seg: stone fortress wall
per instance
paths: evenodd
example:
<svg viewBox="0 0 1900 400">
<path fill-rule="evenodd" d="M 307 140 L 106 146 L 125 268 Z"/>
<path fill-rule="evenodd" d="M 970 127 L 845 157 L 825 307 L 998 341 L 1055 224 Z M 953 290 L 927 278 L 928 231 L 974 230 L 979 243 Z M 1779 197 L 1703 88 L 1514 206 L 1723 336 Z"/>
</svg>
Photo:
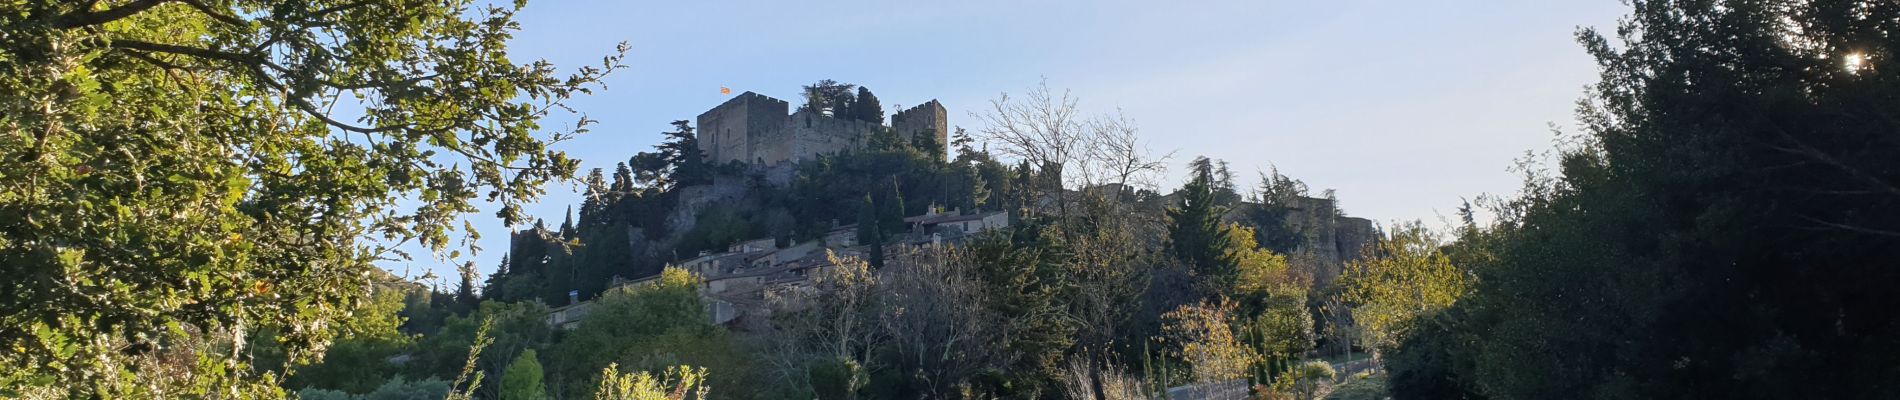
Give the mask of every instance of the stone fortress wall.
<svg viewBox="0 0 1900 400">
<path fill-rule="evenodd" d="M 774 140 L 761 148 L 768 156 L 763 161 L 768 165 L 789 162 L 795 163 L 810 158 L 818 154 L 831 154 L 860 147 L 883 126 L 877 123 L 828 117 L 814 111 L 798 111 L 789 118 L 789 123 L 781 129 L 768 133 Z"/>
<path fill-rule="evenodd" d="M 891 119 L 891 125 L 904 139 L 913 138 L 917 135 L 928 133 L 933 135 L 937 145 L 941 148 L 947 148 L 947 111 L 937 100 L 931 100 L 921 105 L 909 108 L 894 114 Z"/>
<path fill-rule="evenodd" d="M 788 102 L 747 91 L 698 116 L 699 145 L 710 163 L 726 164 L 734 161 L 761 166 L 772 166 L 812 159 L 821 154 L 830 154 L 862 147 L 872 135 L 885 127 L 877 123 L 829 117 L 813 111 L 791 112 Z M 902 111 L 893 116 L 891 128 L 906 140 L 930 131 L 939 146 L 947 146 L 946 111 L 935 99 L 922 105 Z"/>
</svg>

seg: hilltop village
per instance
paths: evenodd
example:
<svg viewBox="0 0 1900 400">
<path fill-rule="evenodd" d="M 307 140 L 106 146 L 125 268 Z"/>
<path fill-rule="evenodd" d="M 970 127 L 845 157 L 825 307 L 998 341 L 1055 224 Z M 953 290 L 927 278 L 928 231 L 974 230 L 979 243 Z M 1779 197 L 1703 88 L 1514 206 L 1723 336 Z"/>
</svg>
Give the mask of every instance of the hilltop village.
<svg viewBox="0 0 1900 400">
<path fill-rule="evenodd" d="M 586 196 L 558 224 L 540 220 L 513 234 L 501 264 L 484 282 L 469 264 L 454 296 L 431 295 L 431 304 L 410 304 L 409 330 L 434 333 L 421 362 L 401 369 L 452 371 L 451 347 L 467 343 L 485 318 L 497 318 L 517 343 L 557 352 L 559 392 L 577 395 L 586 390 L 587 374 L 613 362 L 650 364 L 680 358 L 734 373 L 715 376 L 727 387 L 763 381 L 789 397 L 809 397 L 816 385 L 852 381 L 848 369 L 867 364 L 889 388 L 860 388 L 887 398 L 915 398 L 918 390 L 958 390 L 959 385 L 987 385 L 981 392 L 1026 394 L 1053 389 L 1059 362 L 995 359 L 974 353 L 934 362 L 979 363 L 1017 371 L 986 384 L 979 371 L 950 366 L 907 366 L 922 347 L 899 347 L 902 341 L 927 341 L 950 351 L 1008 346 L 1051 346 L 1009 351 L 1052 358 L 1070 348 L 1169 339 L 1155 356 L 1177 361 L 1180 338 L 1168 339 L 1187 311 L 1231 313 L 1251 350 L 1288 360 L 1364 350 L 1364 334 L 1338 303 L 1366 261 L 1397 246 L 1369 220 L 1347 216 L 1329 191 L 1310 192 L 1303 182 L 1272 171 L 1253 184 L 1239 183 L 1225 163 L 1200 157 L 1186 163 L 1192 180 L 1164 193 L 1153 183 L 1099 179 L 1100 171 L 1064 170 L 1109 164 L 1035 162 L 987 147 L 999 144 L 990 122 L 980 138 L 947 122 L 948 108 L 935 99 L 887 109 L 870 89 L 823 80 L 805 88 L 803 105 L 745 91 L 688 120 L 673 121 L 658 145 L 582 178 Z M 1232 378 L 1200 387 L 1172 366 L 1156 364 L 1149 385 L 1183 390 L 1244 391 Z M 1099 121 L 1072 123 L 1099 146 L 1115 140 Z M 913 374 L 916 367 L 960 374 L 948 381 Z M 1251 371 L 1259 380 L 1291 369 L 1284 363 Z M 1339 362 L 1347 372 L 1367 369 L 1365 362 Z M 1164 166 L 1165 159 L 1122 160 Z"/>
<path fill-rule="evenodd" d="M 865 151 L 884 135 L 917 144 L 928 162 L 947 163 L 946 109 L 935 99 L 894 113 L 889 124 L 803 107 L 792 111 L 786 101 L 747 91 L 697 116 L 697 132 L 690 144 L 703 156 L 701 164 L 720 166 L 718 172 L 699 184 L 670 187 L 672 212 L 665 218 L 666 231 L 678 233 L 698 230 L 707 213 L 725 213 L 735 206 L 756 210 L 758 191 L 785 191 L 796 185 L 800 168 Z M 800 304 L 796 299 L 815 290 L 811 278 L 816 271 L 834 266 L 835 257 L 865 259 L 873 252 L 898 253 L 914 248 L 955 245 L 976 235 L 1009 228 L 1021 215 L 998 205 L 950 201 L 976 207 L 963 208 L 934 202 L 918 211 L 901 215 L 899 229 L 881 233 L 877 241 L 862 240 L 860 225 L 832 219 L 819 234 L 794 239 L 784 235 L 731 239 L 729 244 L 685 254 L 650 252 L 661 247 L 681 248 L 681 238 L 650 238 L 644 228 L 627 226 L 629 247 L 649 250 L 645 255 L 699 276 L 706 313 L 713 322 L 737 329 L 753 328 L 775 313 Z M 1377 235 L 1370 220 L 1341 215 L 1330 198 L 1296 197 L 1291 219 L 1305 233 L 1299 247 L 1321 267 L 1313 274 L 1322 284 L 1337 276 L 1343 264 L 1364 253 Z M 581 280 L 565 291 L 565 298 L 547 298 L 554 306 L 546 323 L 562 329 L 573 329 L 588 312 L 598 291 L 636 286 L 659 278 L 658 270 L 635 276 L 614 273 L 598 290 L 586 290 Z M 571 222 L 556 232 L 538 223 L 534 229 L 514 234 L 516 244 L 560 242 L 573 236 Z M 1241 220 L 1259 205 L 1242 202 L 1230 214 L 1229 219 Z M 1150 204 L 1172 204 L 1178 200 L 1172 194 L 1151 196 Z"/>
<path fill-rule="evenodd" d="M 879 243 L 860 243 L 857 224 L 830 227 L 820 237 L 791 244 L 774 237 L 742 239 L 721 250 L 702 250 L 692 257 L 673 260 L 669 263 L 701 277 L 708 313 L 715 323 L 735 325 L 765 317 L 782 304 L 773 304 L 767 299 L 786 299 L 811 290 L 810 275 L 814 270 L 832 266 L 832 257 L 866 257 L 869 247 L 941 246 L 977 234 L 1009 227 L 1011 217 L 1003 211 L 964 210 L 931 205 L 920 215 L 902 217 L 904 231 Z M 908 138 L 923 138 L 932 143 L 946 143 L 945 108 L 935 100 L 895 113 L 889 125 L 831 115 L 805 107 L 791 113 L 785 101 L 747 91 L 698 116 L 697 150 L 713 165 L 743 166 L 743 170 L 766 175 L 771 186 L 786 187 L 799 164 L 840 153 L 863 149 L 878 133 L 893 133 Z M 681 210 L 701 210 L 711 204 L 743 197 L 746 190 L 716 178 L 706 186 L 681 188 Z M 580 290 L 571 290 L 568 304 L 553 309 L 548 318 L 549 325 L 572 330 L 593 303 L 581 299 Z M 655 279 L 657 275 L 629 278 L 617 275 L 611 278 L 608 289 L 637 285 Z M 683 216 L 674 219 L 689 228 L 697 218 Z M 544 229 L 520 234 L 555 236 Z"/>
<path fill-rule="evenodd" d="M 1131 23 L 1073 24 L 1079 7 L 964 4 L 683 8 L 530 2 L 25 0 L 0 2 L 0 272 L 0 399 L 943 400 L 1900 399 L 1900 120 L 1900 1 L 1634 1 L 1605 5 L 1404 4 L 1343 24 L 1264 24 L 1257 1 L 1087 7 L 1086 19 Z M 870 74 L 885 84 L 952 90 L 949 105 L 917 92 L 882 98 L 862 85 L 826 79 L 782 91 L 671 92 L 717 80 L 750 83 L 837 72 Z M 667 120 L 635 117 L 578 152 L 565 139 L 603 128 L 589 117 L 656 102 L 685 107 Z M 1459 192 L 1468 196 L 1443 222 L 1401 218 L 1379 226 L 1343 210 L 1382 214 L 1449 205 Z M 1280 173 L 1274 162 L 1345 185 L 1350 198 Z M 1028 86 L 990 87 L 1027 69 L 1052 75 Z M 560 215 L 549 211 L 549 189 L 581 195 Z M 1283 58 L 1256 58 L 1262 26 Z M 607 91 L 608 81 L 635 85 L 638 99 Z M 1050 82 L 1073 82 L 1109 93 L 1075 91 Z M 1550 130 L 1548 146 L 1521 140 Z M 590 52 L 619 35 L 638 39 Z"/>
</svg>

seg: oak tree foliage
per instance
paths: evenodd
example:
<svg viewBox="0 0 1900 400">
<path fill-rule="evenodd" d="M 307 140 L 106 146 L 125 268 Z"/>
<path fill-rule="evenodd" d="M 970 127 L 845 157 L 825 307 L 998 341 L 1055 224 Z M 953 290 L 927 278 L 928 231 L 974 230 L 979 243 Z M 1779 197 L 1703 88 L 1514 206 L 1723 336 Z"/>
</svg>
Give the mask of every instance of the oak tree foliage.
<svg viewBox="0 0 1900 400">
<path fill-rule="evenodd" d="M 320 354 L 342 319 L 369 291 L 371 262 L 403 255 L 394 248 L 407 243 L 454 256 L 453 232 L 475 237 L 461 220 L 480 201 L 494 201 L 505 224 L 522 223 L 520 205 L 541 195 L 543 183 L 572 177 L 578 162 L 551 147 L 592 122 L 583 116 L 567 127 L 545 124 L 567 99 L 602 87 L 600 78 L 620 67 L 618 54 L 564 76 L 546 61 L 517 62 L 507 55 L 521 3 L 489 7 L 470 1 L 363 0 L 309 1 L 206 0 L 28 1 L 0 3 L 0 114 L 0 275 L 0 349 L 0 383 L 28 373 L 52 379 L 35 383 L 113 394 L 115 385 L 86 383 L 141 373 L 128 359 L 151 353 L 167 332 L 244 332 L 256 326 L 277 326 L 289 354 L 300 359 Z M 247 373 L 230 359 L 204 373 L 234 379 Z"/>
</svg>

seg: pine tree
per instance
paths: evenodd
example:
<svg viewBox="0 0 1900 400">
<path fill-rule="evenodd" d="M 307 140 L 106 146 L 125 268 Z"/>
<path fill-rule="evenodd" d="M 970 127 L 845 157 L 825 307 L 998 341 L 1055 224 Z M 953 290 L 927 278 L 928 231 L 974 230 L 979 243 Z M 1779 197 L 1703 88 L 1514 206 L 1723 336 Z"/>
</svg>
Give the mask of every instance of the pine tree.
<svg viewBox="0 0 1900 400">
<path fill-rule="evenodd" d="M 630 192 L 634 185 L 633 171 L 626 162 L 616 163 L 616 170 L 613 175 L 613 181 L 609 189 L 612 192 L 621 193 Z"/>
<path fill-rule="evenodd" d="M 952 135 L 950 144 L 956 151 L 957 155 L 954 161 L 960 163 L 976 161 L 982 153 L 980 153 L 971 145 L 976 141 L 967 131 L 960 127 L 956 127 Z"/>
<path fill-rule="evenodd" d="M 806 104 L 800 106 L 800 111 L 812 111 L 828 116 L 844 118 L 849 112 L 849 106 L 854 100 L 852 89 L 857 86 L 851 84 L 838 82 L 834 80 L 827 79 L 802 87 L 806 98 Z"/>
<path fill-rule="evenodd" d="M 1302 181 L 1281 174 L 1275 167 L 1263 174 L 1253 200 L 1258 204 L 1247 216 L 1252 225 L 1256 227 L 1258 244 L 1278 254 L 1290 254 L 1299 249 L 1302 244 L 1307 243 L 1315 224 L 1310 221 L 1295 221 L 1293 212 L 1308 194 L 1308 188 Z M 1307 219 L 1320 218 L 1314 213 L 1305 213 Z"/>
<path fill-rule="evenodd" d="M 1224 160 L 1220 160 L 1215 163 L 1214 181 L 1218 204 L 1225 205 L 1231 205 L 1239 202 L 1240 199 L 1235 182 L 1235 175 L 1232 171 L 1228 162 Z"/>
<path fill-rule="evenodd" d="M 583 183 L 586 190 L 583 197 L 579 223 L 583 226 L 596 222 L 606 207 L 607 191 L 611 189 L 605 185 L 601 168 L 593 168 Z"/>
<path fill-rule="evenodd" d="M 699 148 L 694 129 L 687 120 L 676 120 L 671 123 L 675 129 L 664 133 L 666 139 L 656 148 L 664 161 L 670 177 L 666 180 L 675 185 L 691 185 L 703 183 L 710 178 L 704 164 L 704 154 Z"/>
<path fill-rule="evenodd" d="M 1218 279 L 1225 279 L 1232 276 L 1238 263 L 1229 250 L 1229 228 L 1221 221 L 1226 209 L 1219 204 L 1218 173 L 1213 163 L 1205 157 L 1198 157 L 1191 163 L 1192 177 L 1178 192 L 1182 202 L 1179 206 L 1166 210 L 1170 221 L 1170 250 L 1173 255 L 1202 275 Z"/>
<path fill-rule="evenodd" d="M 496 270 L 497 271 L 487 277 L 480 295 L 480 299 L 485 300 L 501 300 L 504 285 L 506 280 L 510 278 L 509 273 L 509 268 L 510 260 L 508 254 L 504 254 Z"/>
</svg>

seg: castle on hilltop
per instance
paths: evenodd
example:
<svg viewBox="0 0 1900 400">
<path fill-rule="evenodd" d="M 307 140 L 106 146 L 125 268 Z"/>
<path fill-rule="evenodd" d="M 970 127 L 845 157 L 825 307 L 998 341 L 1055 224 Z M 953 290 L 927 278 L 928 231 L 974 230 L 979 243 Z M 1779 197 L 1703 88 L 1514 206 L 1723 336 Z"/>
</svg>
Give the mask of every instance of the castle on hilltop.
<svg viewBox="0 0 1900 400">
<path fill-rule="evenodd" d="M 800 110 L 792 114 L 787 102 L 748 91 L 698 116 L 699 146 L 709 162 L 716 164 L 736 162 L 765 166 L 809 160 L 823 154 L 830 154 L 863 147 L 872 135 L 884 129 L 891 129 L 904 138 L 913 138 L 929 134 L 939 146 L 947 145 L 946 110 L 936 99 L 899 112 L 891 116 L 891 125 L 887 127 L 879 123 L 832 117 L 813 110 Z"/>
</svg>

